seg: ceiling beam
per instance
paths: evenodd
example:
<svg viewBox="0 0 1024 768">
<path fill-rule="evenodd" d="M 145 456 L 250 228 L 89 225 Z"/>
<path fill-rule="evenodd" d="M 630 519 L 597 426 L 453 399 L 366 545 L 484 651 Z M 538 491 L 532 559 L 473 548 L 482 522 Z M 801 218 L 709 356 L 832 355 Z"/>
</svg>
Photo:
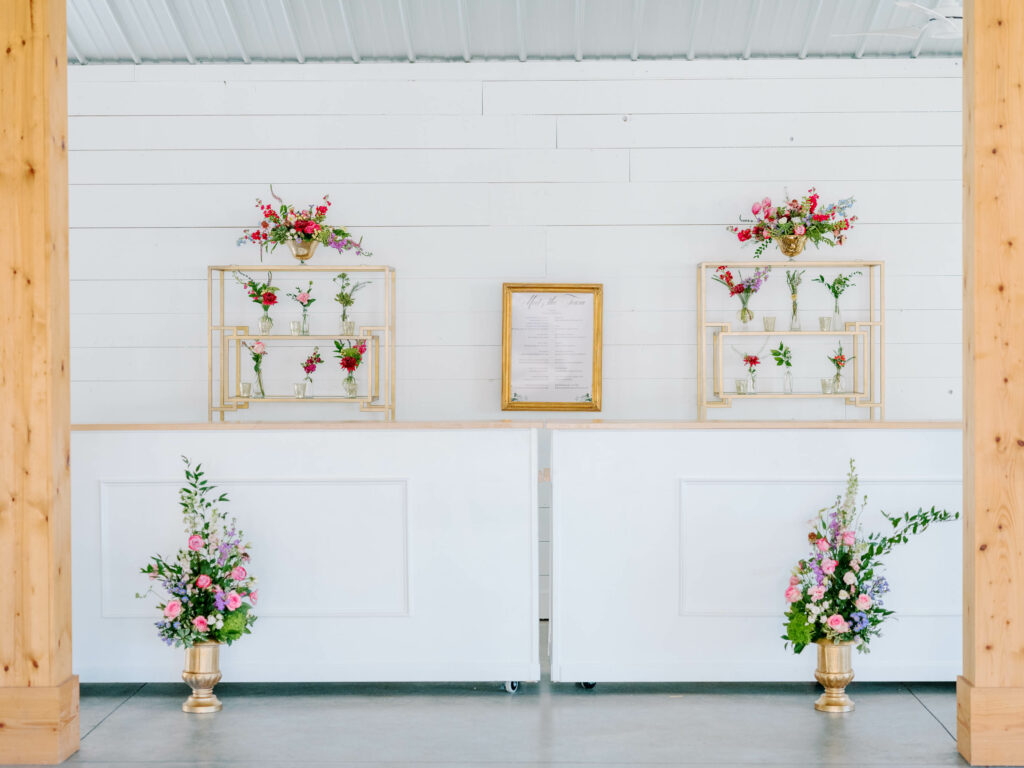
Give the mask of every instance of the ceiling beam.
<svg viewBox="0 0 1024 768">
<path fill-rule="evenodd" d="M 756 31 L 759 18 L 764 0 L 753 0 L 753 2 L 746 43 L 741 57 L 745 60 L 750 58 L 753 38 Z"/>
<path fill-rule="evenodd" d="M 88 63 L 86 59 L 82 56 L 74 42 L 69 27 L 67 34 L 67 39 L 68 49 L 81 66 Z"/>
<path fill-rule="evenodd" d="M 695 57 L 696 31 L 702 10 L 703 0 L 693 0 L 693 5 L 691 15 L 691 24 L 690 35 L 687 50 L 686 58 L 692 61 Z"/>
<path fill-rule="evenodd" d="M 345 0 L 338 0 L 338 5 L 342 21 L 343 28 L 347 42 L 349 46 L 353 63 L 360 63 L 361 58 L 356 46 L 355 41 L 348 17 Z"/>
<path fill-rule="evenodd" d="M 412 44 L 411 34 L 408 21 L 406 8 L 404 0 L 397 0 L 401 26 L 407 54 L 407 58 L 409 62 L 416 62 L 416 56 Z"/>
<path fill-rule="evenodd" d="M 467 12 L 465 0 L 457 0 L 456 4 L 457 8 L 460 34 L 464 61 L 468 63 L 471 59 L 469 40 L 469 33 Z"/>
<path fill-rule="evenodd" d="M 195 64 L 196 60 L 185 38 L 179 21 L 169 3 L 169 0 L 162 0 L 163 7 L 169 18 L 173 29 L 185 53 L 187 61 L 191 64 Z"/>
<path fill-rule="evenodd" d="M 929 21 L 922 29 L 911 52 L 911 57 L 916 58 L 918 57 L 925 41 L 930 36 L 931 28 L 931 22 Z"/>
<path fill-rule="evenodd" d="M 518 57 L 521 62 L 527 61 L 527 54 L 525 40 L 525 35 L 521 0 L 516 0 L 515 6 L 516 10 L 517 39 L 518 43 Z"/>
<path fill-rule="evenodd" d="M 103 0 L 103 4 L 108 14 L 109 15 L 118 34 L 128 51 L 130 56 L 135 64 L 141 64 L 140 57 L 136 52 L 126 34 L 123 24 L 112 6 L 110 0 Z"/>
<path fill-rule="evenodd" d="M 137 12 L 135 3 L 127 3 L 125 7 L 130 18 L 135 28 L 143 40 L 147 50 L 154 54 L 154 59 L 160 59 L 155 54 L 155 47 L 152 39 L 148 33 L 145 25 Z"/>
<path fill-rule="evenodd" d="M 632 61 L 637 61 L 639 54 L 639 43 L 645 7 L 645 0 L 634 0 L 633 11 L 633 26 L 632 45 L 630 57 Z"/>
<path fill-rule="evenodd" d="M 865 32 L 871 32 L 877 24 L 879 14 L 881 7 L 881 0 L 874 0 L 873 6 L 868 18 L 869 22 Z M 867 45 L 869 40 L 868 36 L 864 34 L 853 56 L 858 59 L 863 57 Z"/>
<path fill-rule="evenodd" d="M 280 8 L 284 18 L 286 30 L 292 45 L 297 62 L 301 64 L 305 62 L 305 58 L 302 52 L 287 3 L 283 0 L 278 0 Z"/>
<path fill-rule="evenodd" d="M 575 0 L 574 4 L 575 18 L 574 26 L 575 32 L 575 44 L 574 57 L 576 61 L 582 61 L 583 57 L 583 31 L 584 9 L 584 0 Z"/>
<path fill-rule="evenodd" d="M 798 59 L 805 59 L 807 55 L 812 35 L 823 5 L 823 0 L 816 0 L 815 4 L 806 28 L 803 41 L 798 55 Z"/>
<path fill-rule="evenodd" d="M 221 6 L 224 13 L 228 20 L 228 26 L 233 39 L 242 59 L 245 64 L 251 64 L 251 59 L 242 42 L 237 24 L 232 12 L 226 0 L 221 0 Z"/>
</svg>

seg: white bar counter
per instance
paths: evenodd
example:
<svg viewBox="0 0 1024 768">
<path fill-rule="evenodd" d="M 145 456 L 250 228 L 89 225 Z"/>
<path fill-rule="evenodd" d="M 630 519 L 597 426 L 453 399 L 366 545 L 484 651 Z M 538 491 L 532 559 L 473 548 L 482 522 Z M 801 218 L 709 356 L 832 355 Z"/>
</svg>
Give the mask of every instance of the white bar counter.
<svg viewBox="0 0 1024 768">
<path fill-rule="evenodd" d="M 868 495 L 867 529 L 883 530 L 880 510 L 898 514 L 924 506 L 961 510 L 961 433 L 959 423 L 631 423 L 565 422 L 546 424 L 552 431 L 552 680 L 566 682 L 637 681 L 813 681 L 814 648 L 796 657 L 782 646 L 784 593 L 792 566 L 808 553 L 807 535 L 812 517 L 844 491 L 848 459 L 856 458 L 863 493 Z M 892 589 L 885 605 L 896 611 L 867 655 L 854 654 L 857 680 L 954 680 L 961 667 L 961 523 L 938 526 L 895 551 L 885 562 Z"/>
<path fill-rule="evenodd" d="M 185 541 L 176 490 L 183 484 L 182 454 L 202 464 L 210 480 L 231 498 L 225 510 L 234 515 L 252 543 L 251 571 L 260 581 L 254 633 L 221 652 L 224 681 L 525 681 L 539 679 L 538 616 L 537 429 L 533 423 L 456 425 L 358 422 L 342 424 L 134 425 L 81 425 L 72 434 L 73 600 L 74 668 L 83 681 L 180 681 L 183 651 L 165 647 L 155 632 L 157 597 L 135 598 L 150 582 L 138 572 L 152 554 L 172 555 Z"/>
</svg>

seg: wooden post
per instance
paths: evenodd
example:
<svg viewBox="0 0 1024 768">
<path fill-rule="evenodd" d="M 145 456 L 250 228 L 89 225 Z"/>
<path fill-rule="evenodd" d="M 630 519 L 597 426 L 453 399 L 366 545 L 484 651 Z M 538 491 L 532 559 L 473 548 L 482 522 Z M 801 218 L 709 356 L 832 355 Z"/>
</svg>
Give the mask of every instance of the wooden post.
<svg viewBox="0 0 1024 768">
<path fill-rule="evenodd" d="M 71 592 L 70 588 L 68 227 L 66 37 L 66 0 L 3 0 L 0 5 L 0 207 L 3 212 L 0 227 L 0 763 L 58 763 L 76 751 L 79 745 L 78 680 L 71 672 Z"/>
<path fill-rule="evenodd" d="M 973 765 L 1024 765 L 1024 357 L 1020 345 L 1024 335 L 1024 47 L 1024 4 L 1016 0 L 967 0 L 964 10 L 964 278 L 964 392 L 965 414 L 964 451 L 964 671 L 957 684 L 957 749 Z"/>
</svg>

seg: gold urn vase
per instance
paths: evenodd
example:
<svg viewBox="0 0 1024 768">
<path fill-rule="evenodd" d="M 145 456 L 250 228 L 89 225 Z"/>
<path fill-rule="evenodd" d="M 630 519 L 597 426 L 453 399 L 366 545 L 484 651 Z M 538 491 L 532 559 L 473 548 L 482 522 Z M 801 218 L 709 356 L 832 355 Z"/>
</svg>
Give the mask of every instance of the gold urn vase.
<svg viewBox="0 0 1024 768">
<path fill-rule="evenodd" d="M 182 677 L 192 690 L 192 694 L 182 705 L 183 712 L 201 714 L 221 711 L 223 705 L 213 692 L 214 686 L 220 681 L 222 676 L 219 667 L 219 656 L 220 642 L 202 642 L 185 649 L 185 663 Z"/>
<path fill-rule="evenodd" d="M 778 246 L 781 253 L 791 259 L 800 254 L 804 249 L 807 239 L 807 235 L 782 235 L 774 238 Z"/>
<path fill-rule="evenodd" d="M 816 710 L 826 712 L 849 712 L 854 710 L 855 704 L 844 691 L 854 677 L 851 658 L 854 643 L 849 641 L 838 643 L 823 639 L 817 641 L 817 667 L 815 671 L 815 678 L 824 687 L 824 691 L 814 704 Z"/>
<path fill-rule="evenodd" d="M 320 243 L 318 240 L 287 240 L 286 245 L 291 251 L 293 256 L 301 262 L 307 262 L 313 255 Z"/>
</svg>

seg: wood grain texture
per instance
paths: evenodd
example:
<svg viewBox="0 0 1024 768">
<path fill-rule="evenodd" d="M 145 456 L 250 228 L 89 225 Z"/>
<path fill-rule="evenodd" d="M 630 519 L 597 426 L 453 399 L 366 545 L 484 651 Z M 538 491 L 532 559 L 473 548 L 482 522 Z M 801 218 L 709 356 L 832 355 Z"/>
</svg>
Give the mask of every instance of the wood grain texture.
<svg viewBox="0 0 1024 768">
<path fill-rule="evenodd" d="M 64 0 L 30 0 L 0 4 L 0 206 L 5 212 L 5 226 L 0 229 L 0 350 L 4 365 L 0 375 L 0 619 L 0 722 L 0 762 L 60 761 L 78 749 L 77 681 L 71 674 L 70 505 L 69 489 L 70 431 L 68 296 L 66 20 Z"/>
<path fill-rule="evenodd" d="M 1024 222 L 1018 214 L 1024 199 L 1024 54 L 1019 43 L 1024 32 L 1024 6 L 1013 0 L 978 0 L 965 3 L 964 110 L 964 371 L 965 375 L 964 490 L 964 674 L 958 689 L 958 749 L 971 764 L 1024 764 L 1024 719 L 1019 717 L 1024 701 L 1024 423 L 1024 362 L 1017 347 L 1024 329 L 1024 276 L 1018 267 L 1024 242 Z"/>
</svg>

